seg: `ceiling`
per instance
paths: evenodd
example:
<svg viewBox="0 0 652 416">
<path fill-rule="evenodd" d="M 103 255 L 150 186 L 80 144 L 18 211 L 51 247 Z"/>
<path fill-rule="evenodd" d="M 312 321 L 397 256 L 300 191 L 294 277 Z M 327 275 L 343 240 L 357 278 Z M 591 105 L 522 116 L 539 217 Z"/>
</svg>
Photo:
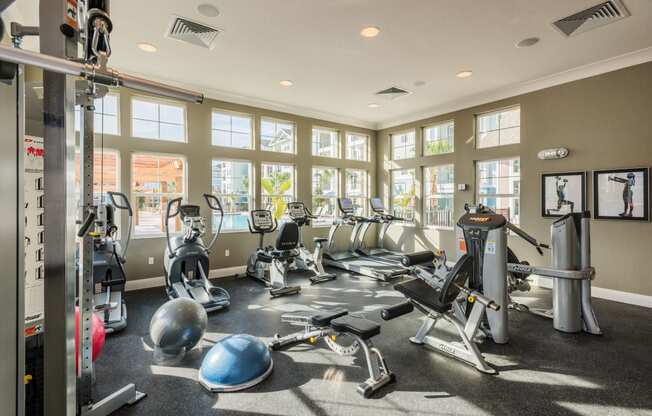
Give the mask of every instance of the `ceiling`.
<svg viewBox="0 0 652 416">
<path fill-rule="evenodd" d="M 622 55 L 643 50 L 652 57 L 652 0 L 623 0 L 632 17 L 565 39 L 550 22 L 597 4 L 599 0 L 202 0 L 169 0 L 129 1 L 113 0 L 111 13 L 113 24 L 111 65 L 120 70 L 199 89 L 210 97 L 374 128 L 381 128 L 479 103 L 502 91 Z M 164 36 L 174 14 L 223 29 L 211 51 L 173 40 Z M 19 0 L 13 12 L 27 24 L 36 24 L 36 7 L 32 0 Z M 396 86 L 412 91 L 410 95 L 391 101 L 374 96 L 375 91 Z M 202 3 L 211 3 L 221 11 L 218 17 L 203 17 L 195 8 Z M 359 33 L 364 26 L 376 26 L 382 29 L 378 37 L 362 38 Z M 516 48 L 515 43 L 532 35 L 542 40 L 531 48 Z M 148 42 L 159 48 L 156 53 L 145 53 L 137 47 L 137 42 Z M 454 74 L 466 69 L 474 71 L 472 77 L 460 80 Z M 293 87 L 281 87 L 279 80 L 293 80 Z M 369 103 L 380 103 L 380 108 L 368 108 Z"/>
</svg>

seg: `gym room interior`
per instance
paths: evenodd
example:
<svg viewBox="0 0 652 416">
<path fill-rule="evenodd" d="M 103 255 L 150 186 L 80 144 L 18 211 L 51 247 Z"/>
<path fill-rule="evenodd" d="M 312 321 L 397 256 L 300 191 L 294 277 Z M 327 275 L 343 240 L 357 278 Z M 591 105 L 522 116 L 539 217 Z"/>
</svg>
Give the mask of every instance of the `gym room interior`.
<svg viewBox="0 0 652 416">
<path fill-rule="evenodd" d="M 158 0 L 0 0 L 0 132 L 3 200 L 0 251 L 6 271 L 0 281 L 0 414 L 21 416 L 124 415 L 312 415 L 652 415 L 650 339 L 652 335 L 652 243 L 650 168 L 652 164 L 652 1 L 648 0 Z"/>
</svg>

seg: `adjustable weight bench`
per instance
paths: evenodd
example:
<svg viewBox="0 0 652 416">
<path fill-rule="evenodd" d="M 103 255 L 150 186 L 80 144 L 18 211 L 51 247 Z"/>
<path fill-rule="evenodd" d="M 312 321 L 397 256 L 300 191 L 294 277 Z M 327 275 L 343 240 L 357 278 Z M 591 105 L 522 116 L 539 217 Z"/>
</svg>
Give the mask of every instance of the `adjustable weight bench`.
<svg viewBox="0 0 652 416">
<path fill-rule="evenodd" d="M 319 339 L 323 339 L 331 350 L 341 355 L 355 355 L 362 348 L 366 361 L 369 374 L 369 378 L 358 386 L 357 391 L 367 399 L 382 387 L 395 381 L 395 375 L 387 369 L 387 365 L 380 351 L 372 345 L 371 339 L 380 333 L 380 325 L 370 320 L 348 314 L 348 310 L 341 308 L 326 311 L 302 313 L 290 313 L 282 315 L 282 322 L 304 327 L 303 331 L 281 337 L 277 334 L 268 346 L 272 350 L 280 350 L 286 347 L 305 342 L 312 344 L 316 343 Z M 350 338 L 349 343 L 342 343 L 341 338 Z"/>
</svg>

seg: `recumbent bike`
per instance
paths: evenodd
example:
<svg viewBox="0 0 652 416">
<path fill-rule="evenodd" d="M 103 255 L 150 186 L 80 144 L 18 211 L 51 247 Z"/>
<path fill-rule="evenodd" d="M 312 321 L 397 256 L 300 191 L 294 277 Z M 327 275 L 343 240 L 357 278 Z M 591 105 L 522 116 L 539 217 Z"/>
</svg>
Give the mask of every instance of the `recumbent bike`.
<svg viewBox="0 0 652 416">
<path fill-rule="evenodd" d="M 297 294 L 301 291 L 301 286 L 288 286 L 286 280 L 287 274 L 291 265 L 299 255 L 299 226 L 294 222 L 284 222 L 279 226 L 269 210 L 252 210 L 248 221 L 248 225 L 251 233 L 260 235 L 258 249 L 250 257 L 247 264 L 247 275 L 262 282 L 267 286 L 272 297 Z M 274 246 L 264 246 L 264 236 L 277 230 L 279 230 Z"/>
<path fill-rule="evenodd" d="M 219 214 L 219 225 L 207 247 L 201 238 L 206 232 L 205 220 L 201 215 L 199 205 L 182 204 L 182 198 L 177 198 L 168 202 L 166 211 L 165 230 L 167 242 L 164 259 L 166 291 L 170 299 L 182 297 L 193 299 L 200 303 L 209 312 L 230 306 L 230 295 L 225 289 L 213 286 L 208 279 L 210 250 L 216 242 L 222 227 L 224 212 L 218 199 L 210 194 L 204 194 L 203 196 L 207 204 L 212 211 Z M 182 234 L 172 237 L 169 228 L 169 222 L 177 216 L 181 219 L 183 228 Z"/>
</svg>

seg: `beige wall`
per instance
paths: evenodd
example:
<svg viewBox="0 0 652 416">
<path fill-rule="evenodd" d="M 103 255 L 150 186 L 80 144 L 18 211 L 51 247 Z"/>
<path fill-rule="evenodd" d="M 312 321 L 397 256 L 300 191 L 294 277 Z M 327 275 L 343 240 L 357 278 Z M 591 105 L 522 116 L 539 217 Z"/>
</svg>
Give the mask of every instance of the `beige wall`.
<svg viewBox="0 0 652 416">
<path fill-rule="evenodd" d="M 548 241 L 551 219 L 540 217 L 540 174 L 544 172 L 589 171 L 605 168 L 652 166 L 652 62 L 590 78 L 388 129 L 378 132 L 377 154 L 378 190 L 389 204 L 389 173 L 392 168 L 417 167 L 417 216 L 415 225 L 392 227 L 387 238 L 392 248 L 412 251 L 437 246 L 451 253 L 455 252 L 454 230 L 423 229 L 421 225 L 422 201 L 422 167 L 451 163 L 455 164 L 455 182 L 469 184 L 469 191 L 454 193 L 456 218 L 460 215 L 465 202 L 474 202 L 475 188 L 475 161 L 518 156 L 521 161 L 521 226 L 540 240 Z M 652 296 L 652 224 L 648 222 L 634 222 L 607 220 L 592 220 L 592 256 L 597 275 L 594 286 Z M 422 127 L 444 120 L 455 120 L 455 153 L 446 155 L 423 157 L 395 162 L 390 160 L 389 137 L 390 133 L 415 128 L 417 133 L 417 155 L 422 155 Z M 477 150 L 474 139 L 474 114 L 517 104 L 521 106 L 521 144 Z M 540 161 L 536 153 L 543 149 L 562 146 L 570 148 L 570 156 L 562 160 Z M 534 250 L 512 238 L 511 244 L 519 256 L 537 264 L 545 264 L 548 258 L 540 258 Z M 588 208 L 593 211 L 592 182 L 589 174 L 588 189 Z"/>
<path fill-rule="evenodd" d="M 201 204 L 204 215 L 210 218 L 208 208 L 202 198 L 203 193 L 211 192 L 211 160 L 217 158 L 252 160 L 254 168 L 256 205 L 261 209 L 259 175 L 261 162 L 281 162 L 296 165 L 296 198 L 311 207 L 311 169 L 313 165 L 339 168 L 340 178 L 340 193 L 344 192 L 344 169 L 349 167 L 368 170 L 370 193 L 375 193 L 375 163 L 344 160 L 344 141 L 346 132 L 359 132 L 370 136 L 369 156 L 372 160 L 376 152 L 374 131 L 361 128 L 251 107 L 211 100 L 206 100 L 202 105 L 187 104 L 187 121 L 188 143 L 181 143 L 135 138 L 131 137 L 131 92 L 122 88 L 120 92 L 120 136 L 104 135 L 104 148 L 119 150 L 121 163 L 120 174 L 121 190 L 133 200 L 131 193 L 131 157 L 133 153 L 147 152 L 166 153 L 185 156 L 187 161 L 188 200 L 192 202 Z M 261 117 L 269 117 L 294 122 L 296 127 L 297 143 L 297 153 L 292 155 L 254 150 L 231 149 L 211 145 L 211 113 L 213 109 L 223 109 L 254 115 L 255 147 L 259 148 L 257 137 Z M 132 241 L 127 254 L 127 266 L 128 279 L 133 280 L 163 276 L 163 254 L 165 246 L 165 238 L 136 238 Z M 245 265 L 248 257 L 257 247 L 258 238 L 247 231 L 223 233 L 215 244 L 211 257 L 211 269 Z M 332 128 L 340 131 L 340 159 L 317 157 L 311 156 L 311 131 L 313 126 Z M 38 101 L 32 100 L 32 106 L 28 108 L 28 134 L 42 135 L 42 116 Z M 303 236 L 307 246 L 312 247 L 312 238 L 318 236 L 325 237 L 328 233 L 328 227 L 313 228 L 304 226 Z M 40 73 L 33 73 L 28 81 L 39 82 Z M 346 241 L 346 231 L 342 231 L 338 243 Z M 154 257 L 154 265 L 148 265 L 148 257 Z M 271 243 L 275 237 L 268 235 L 265 242 Z M 231 256 L 225 258 L 225 251 L 228 247 Z M 127 226 L 126 219 L 122 216 L 123 229 Z M 96 135 L 96 148 L 101 143 Z"/>
</svg>

